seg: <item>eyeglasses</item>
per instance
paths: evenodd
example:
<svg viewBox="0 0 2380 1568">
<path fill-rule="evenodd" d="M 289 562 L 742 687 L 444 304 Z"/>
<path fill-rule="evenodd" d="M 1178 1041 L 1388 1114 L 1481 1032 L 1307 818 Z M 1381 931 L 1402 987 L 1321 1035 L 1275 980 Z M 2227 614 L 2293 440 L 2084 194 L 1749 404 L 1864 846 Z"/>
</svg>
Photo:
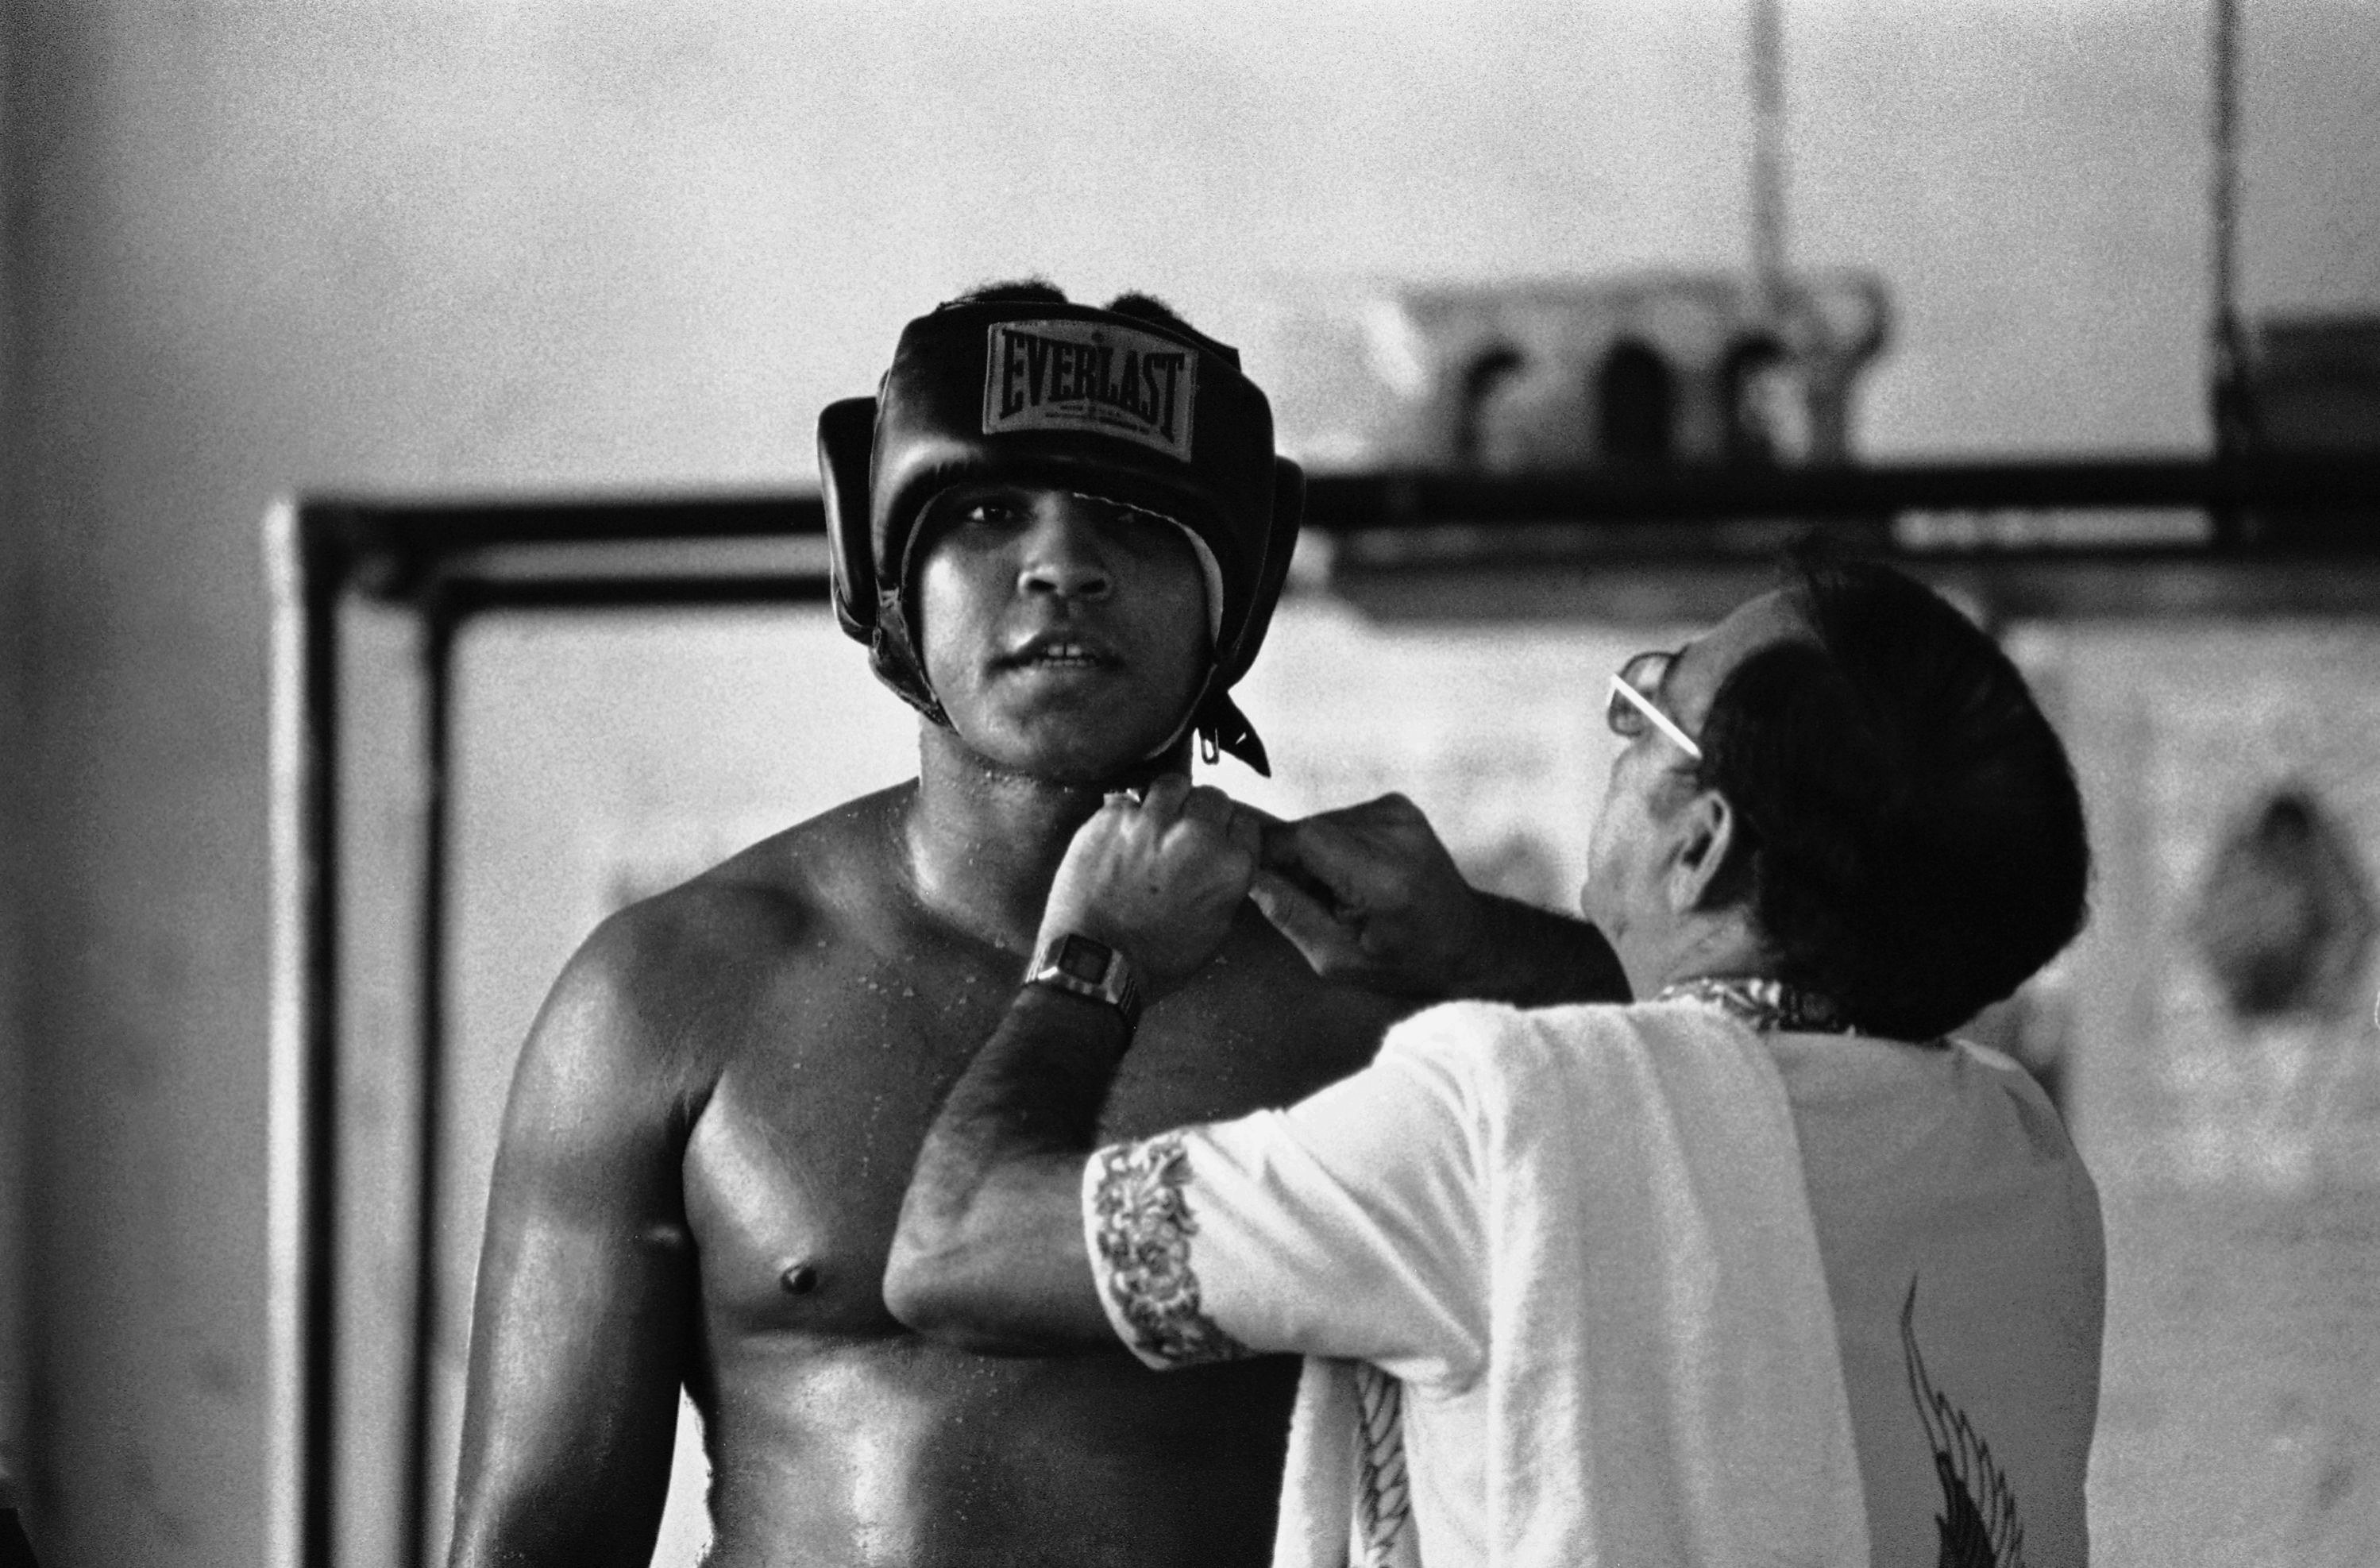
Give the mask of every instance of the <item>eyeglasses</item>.
<svg viewBox="0 0 2380 1568">
<path fill-rule="evenodd" d="M 1611 692 L 1607 706 L 1607 722 L 1613 733 L 1631 740 L 1643 735 L 1648 723 L 1696 761 L 1703 760 L 1702 748 L 1652 699 L 1676 654 L 1670 651 L 1650 651 L 1633 656 L 1610 678 Z"/>
</svg>

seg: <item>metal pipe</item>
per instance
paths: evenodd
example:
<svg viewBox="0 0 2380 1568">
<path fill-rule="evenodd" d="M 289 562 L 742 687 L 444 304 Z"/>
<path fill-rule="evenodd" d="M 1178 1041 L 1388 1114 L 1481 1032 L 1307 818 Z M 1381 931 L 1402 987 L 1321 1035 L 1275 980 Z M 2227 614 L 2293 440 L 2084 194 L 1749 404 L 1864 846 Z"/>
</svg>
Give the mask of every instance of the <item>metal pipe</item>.
<svg viewBox="0 0 2380 1568">
<path fill-rule="evenodd" d="M 459 616 L 434 580 L 422 598 L 422 677 L 427 685 L 422 726 L 422 828 L 419 843 L 421 875 L 417 930 L 418 1025 L 420 1051 L 413 1356 L 409 1373 L 403 1537 L 406 1568 L 422 1568 L 433 1561 L 429 1531 L 435 1369 L 433 1352 L 439 1329 L 440 1197 L 443 1173 L 443 1087 L 447 1079 L 447 921 L 454 643 Z"/>
<path fill-rule="evenodd" d="M 2240 0 L 2214 0 L 2210 181 L 2211 237 L 2210 401 L 2215 446 L 2218 458 L 2229 458 L 2254 448 L 2259 432 L 2248 373 L 2248 348 L 2240 309 L 2239 210 L 2240 190 L 2239 153 L 2241 17 Z M 2218 532 L 2237 532 L 2229 519 L 2218 517 Z"/>
<path fill-rule="evenodd" d="M 1786 286 L 1786 225 L 1782 15 L 1780 0 L 1751 0 L 1749 40 L 1751 101 L 1753 109 L 1753 151 L 1751 173 L 1752 261 L 1763 311 L 1772 323 L 1783 309 Z"/>
<path fill-rule="evenodd" d="M 264 1559 L 270 1568 L 321 1568 L 331 1562 L 334 1373 L 336 1350 L 333 1289 L 335 1258 L 336 861 L 335 781 L 337 562 L 314 545 L 306 509 L 286 499 L 273 505 L 265 521 L 266 566 L 272 592 L 273 662 L 270 741 L 273 962 L 269 1100 L 267 1507 Z"/>
</svg>

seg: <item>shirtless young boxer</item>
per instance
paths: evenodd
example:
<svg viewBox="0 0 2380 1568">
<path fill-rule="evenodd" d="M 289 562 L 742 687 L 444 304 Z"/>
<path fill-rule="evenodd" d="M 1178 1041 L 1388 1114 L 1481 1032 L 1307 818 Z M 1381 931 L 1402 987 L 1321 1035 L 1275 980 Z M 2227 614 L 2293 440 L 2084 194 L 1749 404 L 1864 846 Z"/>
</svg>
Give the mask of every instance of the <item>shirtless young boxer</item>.
<svg viewBox="0 0 2380 1568">
<path fill-rule="evenodd" d="M 681 1382 L 705 1416 L 715 1564 L 1256 1564 L 1269 1556 L 1296 1363 L 1278 1356 L 1155 1380 L 1121 1350 L 1047 1358 L 983 1359 L 917 1338 L 888 1315 L 880 1292 L 888 1246 L 920 1139 L 944 1091 L 1002 1017 L 1027 964 L 1050 882 L 1075 831 L 1112 790 L 1186 769 L 1194 735 L 1262 767 L 1263 750 L 1227 695 L 1262 639 L 1297 529 L 1301 477 L 1273 453 L 1269 406 L 1226 349 L 1142 298 L 1094 310 L 1035 284 L 987 289 L 910 323 L 877 397 L 832 406 L 820 423 L 839 614 L 887 683 L 922 711 L 919 778 L 810 820 L 606 922 L 566 967 L 523 1051 L 498 1156 L 476 1309 L 453 1564 L 644 1564 L 662 1512 Z M 1103 1136 L 1127 1137 L 1293 1100 L 1366 1062 L 1401 1004 L 1323 979 L 1250 907 L 1215 963 L 1150 1011 L 1102 1118 Z M 1247 1048 L 1289 1036 L 1300 1053 Z"/>
</svg>

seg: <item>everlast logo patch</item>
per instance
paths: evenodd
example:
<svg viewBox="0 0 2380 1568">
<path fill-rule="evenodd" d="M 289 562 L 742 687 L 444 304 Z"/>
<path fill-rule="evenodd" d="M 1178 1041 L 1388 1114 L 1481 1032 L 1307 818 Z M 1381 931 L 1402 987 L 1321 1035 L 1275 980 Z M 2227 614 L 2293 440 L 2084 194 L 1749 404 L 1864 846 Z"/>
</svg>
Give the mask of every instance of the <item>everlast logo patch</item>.
<svg viewBox="0 0 2380 1568">
<path fill-rule="evenodd" d="M 1196 394 L 1196 353 L 1157 334 L 1100 323 L 1059 320 L 994 323 L 989 329 L 982 429 L 986 434 L 1027 431 L 1092 431 L 1136 442 L 1186 462 L 1191 458 L 1193 415 Z"/>
</svg>

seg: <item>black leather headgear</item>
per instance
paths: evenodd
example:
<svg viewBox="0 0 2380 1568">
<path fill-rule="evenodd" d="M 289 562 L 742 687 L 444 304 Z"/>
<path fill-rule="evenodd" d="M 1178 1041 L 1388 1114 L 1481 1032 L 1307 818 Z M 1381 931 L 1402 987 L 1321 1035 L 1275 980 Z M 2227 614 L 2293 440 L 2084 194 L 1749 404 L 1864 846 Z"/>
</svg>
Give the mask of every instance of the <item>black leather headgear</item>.
<svg viewBox="0 0 2380 1568">
<path fill-rule="evenodd" d="M 935 723 L 949 723 L 926 677 L 910 595 L 917 528 L 929 502 L 953 485 L 979 480 L 1050 484 L 1156 512 L 1189 529 L 1211 554 L 1222 585 L 1211 673 L 1193 708 L 1189 723 L 1215 746 L 1268 773 L 1265 749 L 1227 693 L 1255 661 L 1281 589 L 1302 517 L 1304 480 L 1297 465 L 1274 454 L 1269 401 L 1239 371 L 1237 351 L 1194 333 L 1135 316 L 1069 303 L 1006 300 L 950 303 L 907 324 L 876 396 L 832 403 L 819 419 L 820 470 L 829 528 L 835 609 L 845 632 L 868 645 L 876 675 Z"/>
</svg>

